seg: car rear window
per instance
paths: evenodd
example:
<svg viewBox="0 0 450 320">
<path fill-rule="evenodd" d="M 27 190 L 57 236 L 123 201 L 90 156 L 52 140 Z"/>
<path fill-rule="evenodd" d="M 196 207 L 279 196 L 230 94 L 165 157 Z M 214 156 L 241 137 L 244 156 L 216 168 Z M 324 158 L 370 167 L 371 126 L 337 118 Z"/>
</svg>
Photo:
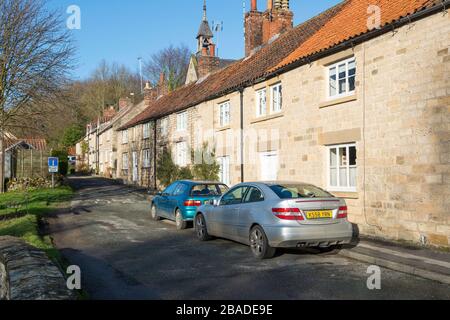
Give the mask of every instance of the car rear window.
<svg viewBox="0 0 450 320">
<path fill-rule="evenodd" d="M 197 185 L 192 188 L 191 192 L 191 196 L 220 196 L 226 192 L 227 190 L 228 192 L 228 188 L 226 185 L 218 184 L 204 184 L 200 185 Z"/>
<path fill-rule="evenodd" d="M 328 198 L 333 197 L 331 194 L 317 187 L 311 185 L 295 184 L 287 184 L 283 185 L 274 185 L 268 186 L 282 199 L 289 199 L 310 198 Z"/>
</svg>

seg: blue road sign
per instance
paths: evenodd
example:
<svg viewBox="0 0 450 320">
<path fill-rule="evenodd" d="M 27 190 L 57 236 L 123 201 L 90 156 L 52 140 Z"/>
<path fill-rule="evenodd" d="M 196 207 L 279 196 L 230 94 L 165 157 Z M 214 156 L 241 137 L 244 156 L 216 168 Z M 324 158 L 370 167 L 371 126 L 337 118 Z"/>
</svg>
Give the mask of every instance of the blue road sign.
<svg viewBox="0 0 450 320">
<path fill-rule="evenodd" d="M 49 157 L 48 160 L 48 167 L 49 173 L 58 173 L 59 169 L 59 159 L 56 157 Z"/>
</svg>

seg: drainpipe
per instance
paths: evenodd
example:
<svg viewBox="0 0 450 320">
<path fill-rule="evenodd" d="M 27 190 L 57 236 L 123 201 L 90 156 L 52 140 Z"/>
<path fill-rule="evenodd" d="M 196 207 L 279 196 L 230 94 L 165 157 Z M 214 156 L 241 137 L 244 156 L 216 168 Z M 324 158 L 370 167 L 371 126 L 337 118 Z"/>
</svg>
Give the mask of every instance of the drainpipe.
<svg viewBox="0 0 450 320">
<path fill-rule="evenodd" d="M 240 149 L 241 175 L 241 180 L 242 184 L 245 180 L 244 173 L 244 88 L 240 87 L 242 88 L 239 88 L 240 96 Z"/>
<path fill-rule="evenodd" d="M 154 123 L 154 131 L 153 136 L 154 136 L 153 146 L 154 160 L 153 158 L 154 180 L 154 189 L 156 192 L 157 188 L 157 120 L 155 120 Z"/>
</svg>

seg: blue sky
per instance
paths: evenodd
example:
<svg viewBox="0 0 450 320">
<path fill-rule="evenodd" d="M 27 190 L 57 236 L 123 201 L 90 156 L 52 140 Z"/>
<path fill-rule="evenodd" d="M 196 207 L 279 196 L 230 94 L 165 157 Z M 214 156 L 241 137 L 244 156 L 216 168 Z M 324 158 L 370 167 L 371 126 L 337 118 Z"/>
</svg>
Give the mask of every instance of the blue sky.
<svg viewBox="0 0 450 320">
<path fill-rule="evenodd" d="M 49 7 L 59 10 L 68 17 L 66 13 L 68 6 L 73 5 L 79 6 L 81 10 L 81 30 L 72 30 L 76 41 L 78 66 L 74 72 L 74 77 L 78 79 L 86 78 L 95 68 L 102 59 L 127 65 L 131 69 L 137 71 L 138 65 L 137 58 L 141 56 L 145 59 L 160 49 L 171 45 L 186 44 L 194 52 L 196 48 L 196 36 L 202 15 L 203 0 L 54 0 L 50 0 Z M 244 53 L 243 26 L 243 0 L 207 0 L 209 21 L 224 21 L 224 31 L 219 34 L 218 44 L 219 48 L 219 55 L 224 58 L 241 58 Z M 342 0 L 291 0 L 291 9 L 294 13 L 296 25 L 340 2 Z M 258 0 L 259 11 L 266 8 L 266 0 Z M 247 11 L 250 5 L 250 0 L 246 0 Z"/>
</svg>

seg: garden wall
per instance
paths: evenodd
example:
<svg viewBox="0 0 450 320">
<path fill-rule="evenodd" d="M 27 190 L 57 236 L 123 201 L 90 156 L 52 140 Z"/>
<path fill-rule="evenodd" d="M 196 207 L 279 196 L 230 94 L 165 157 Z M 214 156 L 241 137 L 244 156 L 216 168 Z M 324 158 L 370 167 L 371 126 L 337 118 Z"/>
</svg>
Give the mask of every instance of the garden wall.
<svg viewBox="0 0 450 320">
<path fill-rule="evenodd" d="M 13 237 L 5 236 L 7 237 L 0 237 L 0 300 L 73 300 L 75 297 L 73 293 L 67 289 L 66 282 L 62 274 L 53 262 L 51 262 L 45 253 L 28 245 L 21 240 Z"/>
</svg>

